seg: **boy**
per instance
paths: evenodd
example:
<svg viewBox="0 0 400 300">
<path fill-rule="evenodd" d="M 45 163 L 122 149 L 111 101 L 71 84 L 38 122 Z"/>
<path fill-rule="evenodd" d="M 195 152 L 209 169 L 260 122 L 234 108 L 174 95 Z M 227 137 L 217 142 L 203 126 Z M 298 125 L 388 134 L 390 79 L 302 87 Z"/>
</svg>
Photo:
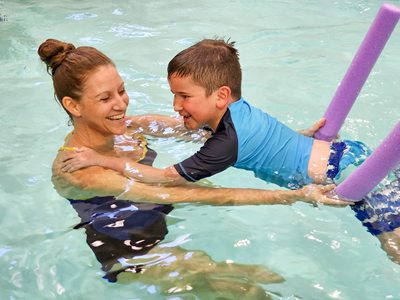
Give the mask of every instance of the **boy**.
<svg viewBox="0 0 400 300">
<path fill-rule="evenodd" d="M 323 124 L 323 119 L 305 131 L 308 137 L 297 133 L 267 114 L 247 103 L 241 96 L 241 69 L 237 51 L 232 42 L 216 39 L 206 39 L 180 52 L 168 64 L 168 79 L 174 98 L 174 110 L 180 113 L 181 120 L 163 116 L 149 116 L 127 117 L 131 126 L 138 126 L 144 133 L 154 122 L 176 128 L 182 127 L 182 122 L 187 129 L 193 130 L 206 126 L 212 129 L 213 135 L 197 153 L 182 162 L 165 169 L 157 169 L 152 167 L 129 163 L 119 158 L 104 157 L 89 148 L 82 148 L 65 158 L 61 170 L 71 172 L 90 165 L 98 165 L 116 170 L 143 182 L 166 185 L 178 185 L 188 181 L 193 182 L 211 176 L 224 170 L 231 166 L 253 171 L 256 177 L 292 189 L 297 189 L 307 184 L 333 182 L 344 168 L 353 163 L 361 164 L 371 152 L 363 143 L 347 141 L 331 143 L 310 138 Z"/>
</svg>

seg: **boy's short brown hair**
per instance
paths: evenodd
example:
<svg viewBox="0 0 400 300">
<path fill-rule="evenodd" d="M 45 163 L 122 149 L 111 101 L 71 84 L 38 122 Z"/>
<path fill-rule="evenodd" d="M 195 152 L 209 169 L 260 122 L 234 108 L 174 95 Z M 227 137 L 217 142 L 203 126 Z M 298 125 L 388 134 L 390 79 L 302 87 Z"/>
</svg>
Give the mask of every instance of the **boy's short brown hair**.
<svg viewBox="0 0 400 300">
<path fill-rule="evenodd" d="M 207 97 L 219 88 L 223 86 L 228 86 L 231 90 L 231 94 L 235 101 L 241 99 L 241 86 L 242 74 L 237 49 L 234 48 L 235 42 L 225 41 L 217 38 L 215 39 L 205 39 L 186 49 L 177 54 L 168 64 L 168 79 L 175 73 L 179 77 L 191 76 L 194 83 L 205 88 Z"/>
</svg>

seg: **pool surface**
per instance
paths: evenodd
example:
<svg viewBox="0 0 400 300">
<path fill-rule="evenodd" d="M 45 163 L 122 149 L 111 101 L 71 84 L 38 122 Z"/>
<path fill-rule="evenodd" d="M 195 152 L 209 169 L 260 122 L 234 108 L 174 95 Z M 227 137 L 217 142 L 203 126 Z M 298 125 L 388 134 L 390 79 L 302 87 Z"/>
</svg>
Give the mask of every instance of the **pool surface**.
<svg viewBox="0 0 400 300">
<path fill-rule="evenodd" d="M 113 59 L 125 83 L 130 99 L 128 114 L 136 115 L 148 113 L 174 114 L 166 73 L 167 64 L 175 54 L 203 38 L 228 37 L 237 42 L 243 73 L 242 95 L 249 103 L 262 109 L 295 130 L 306 128 L 322 116 L 382 3 L 376 0 L 266 1 L 157 0 L 141 1 L 12 0 L 0 2 L 0 267 L 0 299 L 20 300 L 31 299 L 111 299 L 115 300 L 160 299 L 218 299 L 211 296 L 199 298 L 193 290 L 163 289 L 156 282 L 111 283 L 104 279 L 100 264 L 87 244 L 84 230 L 72 228 L 81 221 L 70 203 L 56 193 L 51 182 L 51 165 L 64 138 L 71 130 L 67 116 L 54 100 L 51 79 L 37 55 L 37 47 L 49 37 L 72 43 L 76 46 L 94 46 Z M 342 208 L 296 203 L 292 205 L 219 207 L 196 204 L 178 204 L 167 217 L 168 232 L 161 244 L 182 248 L 189 253 L 203 250 L 213 261 L 263 265 L 283 277 L 285 282 L 259 285 L 270 299 L 400 299 L 400 266 L 392 262 L 381 248 L 378 239 L 370 234 L 355 217 L 350 207 Z M 362 141 L 375 148 L 400 120 L 400 24 L 393 33 L 360 94 L 340 133 L 342 138 Z M 201 145 L 172 139 L 149 138 L 150 146 L 159 153 L 154 166 L 167 167 L 187 157 Z M 273 189 L 277 187 L 257 179 L 249 172 L 231 169 L 210 178 L 214 186 Z M 180 274 L 172 271 L 169 277 L 174 278 Z M 390 2 L 400 7 L 399 0 Z"/>
</svg>

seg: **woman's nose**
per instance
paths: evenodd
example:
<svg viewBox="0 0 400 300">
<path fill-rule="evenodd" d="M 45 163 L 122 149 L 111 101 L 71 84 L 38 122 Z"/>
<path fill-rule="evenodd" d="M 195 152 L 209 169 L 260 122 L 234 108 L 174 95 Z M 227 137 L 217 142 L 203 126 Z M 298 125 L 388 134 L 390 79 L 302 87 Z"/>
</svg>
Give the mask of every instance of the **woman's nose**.
<svg viewBox="0 0 400 300">
<path fill-rule="evenodd" d="M 114 105 L 114 109 L 117 110 L 126 110 L 127 106 L 128 106 L 129 100 L 128 96 L 125 94 L 123 95 L 118 95 L 116 99 L 116 101 Z"/>
</svg>

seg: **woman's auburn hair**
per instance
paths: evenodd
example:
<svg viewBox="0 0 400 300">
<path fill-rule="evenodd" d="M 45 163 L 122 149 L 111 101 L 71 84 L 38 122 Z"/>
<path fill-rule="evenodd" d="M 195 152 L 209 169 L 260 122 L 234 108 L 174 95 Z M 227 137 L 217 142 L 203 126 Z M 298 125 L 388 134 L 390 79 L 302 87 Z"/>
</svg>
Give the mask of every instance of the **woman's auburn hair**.
<svg viewBox="0 0 400 300">
<path fill-rule="evenodd" d="M 48 39 L 39 46 L 38 53 L 39 57 L 46 65 L 48 73 L 52 76 L 54 89 L 55 98 L 69 115 L 71 121 L 73 122 L 72 116 L 68 110 L 63 106 L 62 99 L 65 97 L 70 97 L 76 101 L 80 101 L 85 91 L 85 82 L 89 75 L 99 67 L 109 65 L 115 66 L 112 60 L 95 48 L 91 47 L 80 47 L 76 48 L 73 44 L 64 42 L 54 39 Z"/>
</svg>

